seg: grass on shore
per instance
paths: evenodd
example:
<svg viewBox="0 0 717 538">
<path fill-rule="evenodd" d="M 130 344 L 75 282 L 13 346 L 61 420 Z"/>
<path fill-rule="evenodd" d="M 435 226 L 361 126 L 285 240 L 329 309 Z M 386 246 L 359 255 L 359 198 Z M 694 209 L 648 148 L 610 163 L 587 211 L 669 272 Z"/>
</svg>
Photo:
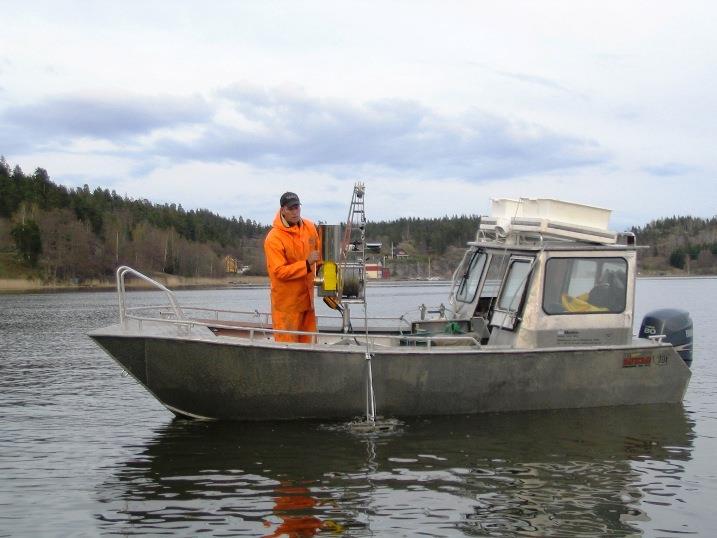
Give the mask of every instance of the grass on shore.
<svg viewBox="0 0 717 538">
<path fill-rule="evenodd" d="M 41 275 L 39 270 L 30 268 L 18 259 L 14 252 L 0 252 L 0 278 L 9 279 L 26 279 L 31 280 L 36 279 L 40 279 Z"/>
<path fill-rule="evenodd" d="M 46 281 L 41 269 L 32 269 L 20 261 L 13 252 L 0 251 L 0 292 L 46 291 L 55 290 L 114 289 L 116 284 L 113 276 L 100 277 L 81 281 Z M 233 287 L 239 285 L 267 285 L 268 279 L 264 276 L 228 275 L 220 277 L 185 277 L 160 273 L 147 275 L 173 289 L 190 288 L 210 288 Z M 151 287 L 150 285 L 137 279 L 128 278 L 128 288 L 140 288 Z"/>
</svg>

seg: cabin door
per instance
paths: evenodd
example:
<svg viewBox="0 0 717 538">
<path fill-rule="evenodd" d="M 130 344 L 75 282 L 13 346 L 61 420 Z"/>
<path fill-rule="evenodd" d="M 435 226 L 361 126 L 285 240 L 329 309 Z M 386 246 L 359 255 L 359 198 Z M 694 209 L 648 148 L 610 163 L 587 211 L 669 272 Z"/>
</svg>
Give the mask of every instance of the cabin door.
<svg viewBox="0 0 717 538">
<path fill-rule="evenodd" d="M 520 320 L 535 258 L 523 256 L 511 256 L 498 296 L 491 319 L 490 325 L 510 330 L 514 329 Z"/>
</svg>

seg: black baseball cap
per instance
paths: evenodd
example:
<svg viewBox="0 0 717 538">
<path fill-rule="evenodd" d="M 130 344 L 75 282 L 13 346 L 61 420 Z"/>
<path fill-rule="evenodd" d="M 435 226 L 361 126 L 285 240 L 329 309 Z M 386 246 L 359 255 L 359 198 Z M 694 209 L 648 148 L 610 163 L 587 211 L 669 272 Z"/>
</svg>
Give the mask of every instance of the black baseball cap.
<svg viewBox="0 0 717 538">
<path fill-rule="evenodd" d="M 283 207 L 299 204 L 297 205 L 301 205 L 298 195 L 292 192 L 285 192 L 280 199 L 280 206 Z"/>
</svg>

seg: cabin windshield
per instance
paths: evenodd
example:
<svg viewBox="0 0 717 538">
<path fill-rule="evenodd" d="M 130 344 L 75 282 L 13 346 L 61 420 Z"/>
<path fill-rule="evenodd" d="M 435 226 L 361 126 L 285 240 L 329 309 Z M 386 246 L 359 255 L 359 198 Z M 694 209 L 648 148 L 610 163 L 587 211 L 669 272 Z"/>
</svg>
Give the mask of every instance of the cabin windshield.
<svg viewBox="0 0 717 538">
<path fill-rule="evenodd" d="M 550 315 L 561 314 L 608 313 L 620 313 L 625 310 L 627 282 L 627 261 L 623 258 L 594 258 L 550 258 L 546 265 L 543 304 L 543 310 Z"/>
<path fill-rule="evenodd" d="M 469 262 L 468 267 L 459 284 L 456 297 L 460 302 L 470 303 L 474 300 L 486 262 L 486 255 L 484 251 L 479 250 L 474 252 Z"/>
</svg>

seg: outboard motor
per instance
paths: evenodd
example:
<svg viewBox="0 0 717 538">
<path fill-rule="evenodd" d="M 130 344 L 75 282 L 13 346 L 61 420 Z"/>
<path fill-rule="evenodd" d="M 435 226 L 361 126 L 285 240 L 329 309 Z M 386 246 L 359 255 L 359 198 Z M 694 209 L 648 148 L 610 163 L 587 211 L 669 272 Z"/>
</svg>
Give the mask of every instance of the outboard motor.
<svg viewBox="0 0 717 538">
<path fill-rule="evenodd" d="M 675 349 L 684 361 L 688 367 L 691 366 L 692 360 L 693 325 L 689 312 L 682 310 L 669 308 L 656 310 L 648 313 L 643 319 L 639 333 L 639 337 L 647 339 L 659 335 L 665 335 L 663 341 L 672 344 Z"/>
</svg>

